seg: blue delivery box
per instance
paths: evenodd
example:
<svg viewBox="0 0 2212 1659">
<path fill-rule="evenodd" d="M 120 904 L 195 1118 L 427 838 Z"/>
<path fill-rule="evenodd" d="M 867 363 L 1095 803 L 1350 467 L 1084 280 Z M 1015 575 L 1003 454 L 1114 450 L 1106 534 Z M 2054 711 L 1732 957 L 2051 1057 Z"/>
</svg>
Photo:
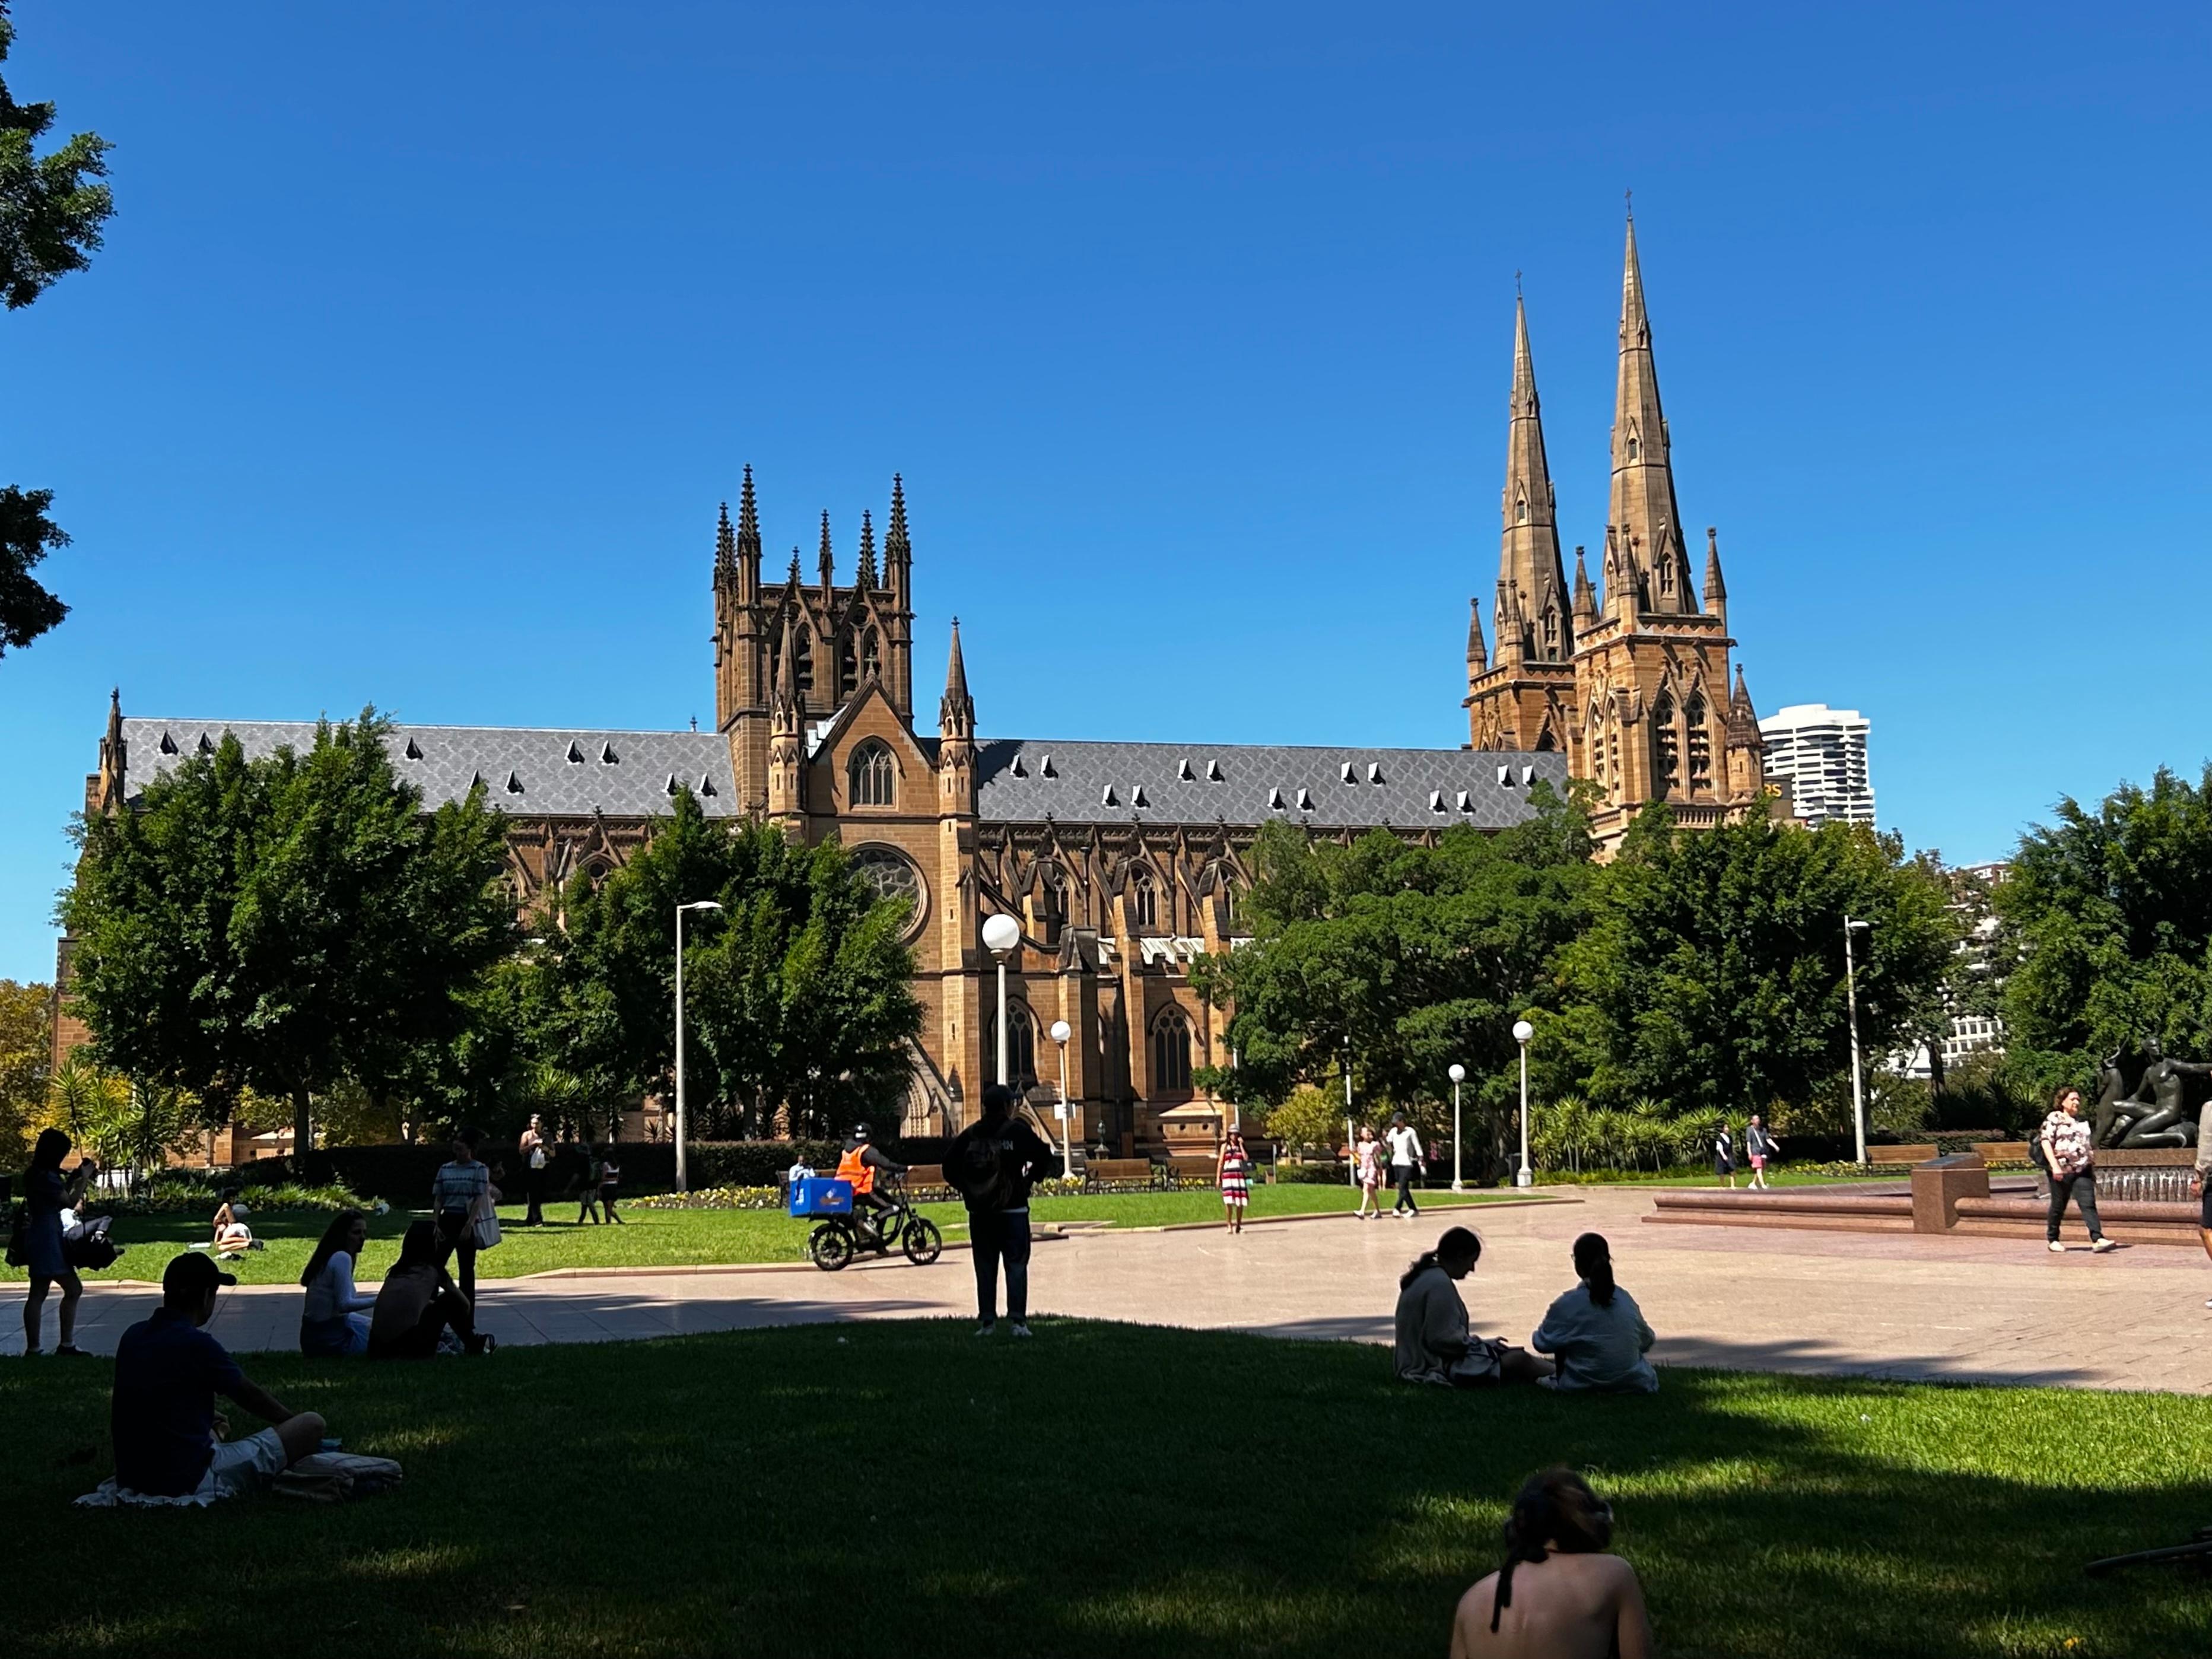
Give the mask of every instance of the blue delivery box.
<svg viewBox="0 0 2212 1659">
<path fill-rule="evenodd" d="M 849 1214 L 852 1210 L 854 1190 L 852 1182 L 833 1177 L 805 1177 L 792 1184 L 788 1214 L 795 1218 Z"/>
</svg>

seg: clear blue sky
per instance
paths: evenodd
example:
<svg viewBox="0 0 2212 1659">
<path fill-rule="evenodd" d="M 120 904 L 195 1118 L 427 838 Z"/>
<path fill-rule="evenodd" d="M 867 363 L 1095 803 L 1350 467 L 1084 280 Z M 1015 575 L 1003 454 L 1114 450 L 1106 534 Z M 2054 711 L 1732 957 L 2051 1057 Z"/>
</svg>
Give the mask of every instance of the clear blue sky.
<svg viewBox="0 0 2212 1659">
<path fill-rule="evenodd" d="M 50 908 L 112 683 L 132 714 L 282 719 L 379 704 L 421 722 L 667 726 L 712 714 L 708 576 L 715 507 L 755 464 L 772 562 L 830 513 L 848 569 L 859 514 L 906 475 L 915 533 L 921 700 L 933 711 L 947 617 L 961 615 L 981 724 L 989 734 L 1458 744 L 1467 599 L 1495 582 L 1515 270 L 1524 275 L 1565 539 L 1601 540 L 1625 188 L 1632 186 L 1685 517 L 1719 526 L 1748 684 L 1761 708 L 1822 700 L 1869 714 L 1881 823 L 1957 860 L 1999 855 L 2057 797 L 2203 761 L 2212 568 L 2206 558 L 2208 15 L 2201 5 L 1500 6 L 552 3 L 181 7 L 137 0 L 19 0 L 10 86 L 112 139 L 118 214 L 97 264 L 1 324 L 0 480 L 52 487 L 75 542 L 46 571 L 76 609 L 60 631 L 0 661 L 0 975 L 52 972 Z"/>
</svg>

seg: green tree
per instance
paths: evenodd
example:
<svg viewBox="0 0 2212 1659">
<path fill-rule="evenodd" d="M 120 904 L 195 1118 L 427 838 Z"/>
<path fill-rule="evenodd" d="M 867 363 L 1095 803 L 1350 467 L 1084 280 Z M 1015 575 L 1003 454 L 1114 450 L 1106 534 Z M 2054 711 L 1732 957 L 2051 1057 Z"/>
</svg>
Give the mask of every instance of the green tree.
<svg viewBox="0 0 2212 1659">
<path fill-rule="evenodd" d="M 1872 922 L 1858 945 L 1857 994 L 1861 1047 L 1869 1063 L 1935 1020 L 1957 934 L 1942 884 L 1904 857 L 1898 838 L 1837 823 L 1810 830 L 1757 820 L 1704 831 L 1678 831 L 1663 806 L 1639 817 L 1600 885 L 1594 925 L 1563 957 L 1573 1001 L 1562 1018 L 1537 1018 L 1547 1092 L 1578 1091 L 1600 1105 L 1649 1097 L 1680 1112 L 1744 1114 L 1836 1100 L 1850 1064 L 1843 933 L 1846 915 Z"/>
<path fill-rule="evenodd" d="M 19 103 L 0 82 L 0 294 L 10 311 L 29 306 L 61 276 L 85 268 L 112 208 L 112 192 L 106 182 L 108 143 L 91 132 L 79 133 L 41 156 L 37 145 L 53 125 L 57 112 L 52 102 Z M 46 515 L 51 491 L 0 488 L 0 653 L 25 647 L 64 618 L 68 607 L 31 574 L 50 550 L 67 544 L 68 538 Z M 0 4 L 0 60 L 4 60 L 14 40 L 14 25 Z"/>
<path fill-rule="evenodd" d="M 1991 895 L 2000 923 L 1996 952 L 2009 1055 L 2039 1095 L 2063 1083 L 2087 1084 L 2101 1055 L 2154 1036 L 2177 1053 L 2195 1055 L 2212 1050 L 2212 766 L 2192 785 L 2161 767 L 2147 789 L 2124 783 L 2092 811 L 2069 797 L 2059 801 L 2054 823 L 2035 826 L 2022 836 L 2008 878 Z"/>
<path fill-rule="evenodd" d="M 46 1101 L 52 1032 L 49 1023 L 50 987 L 0 978 L 0 1166 L 13 1166 L 42 1116 Z"/>
<path fill-rule="evenodd" d="M 1447 1121 L 1450 1064 L 1467 1066 L 1468 1109 L 1494 1122 L 1517 1090 L 1513 1023 L 1528 1010 L 1558 1006 L 1553 958 L 1583 923 L 1595 874 L 1584 811 L 1540 787 L 1532 819 L 1497 836 L 1454 827 L 1433 846 L 1411 845 L 1388 831 L 1373 831 L 1348 846 L 1312 840 L 1286 823 L 1265 826 L 1250 855 L 1255 884 L 1239 907 L 1253 932 L 1251 945 L 1194 965 L 1194 983 L 1218 1005 L 1234 1008 L 1228 1032 L 1239 1063 L 1205 1073 L 1206 1085 L 1237 1101 L 1284 1101 L 1296 1086 L 1340 1079 L 1348 1047 L 1359 1112 L 1372 1115 L 1377 1104 Z"/>
<path fill-rule="evenodd" d="M 467 1020 L 466 993 L 514 943 L 513 911 L 496 882 L 503 864 L 503 830 L 480 792 L 425 816 L 418 791 L 395 775 L 384 743 L 390 725 L 371 708 L 353 723 L 319 723 L 313 746 L 247 762 L 234 736 L 149 785 L 137 809 L 85 823 L 77 881 L 62 902 L 63 924 L 77 940 L 72 992 L 107 1066 L 141 1081 L 191 1092 L 219 1119 L 246 1087 L 291 1102 L 296 1146 L 312 1145 L 309 1100 L 350 1077 L 376 1097 L 414 1066 L 425 1046 L 453 1041 Z"/>
<path fill-rule="evenodd" d="M 550 936 L 538 959 L 555 986 L 541 1024 L 540 1058 L 595 1091 L 670 1093 L 673 1063 L 672 990 L 676 906 L 711 898 L 723 908 L 686 921 L 687 1100 L 699 1128 L 756 1133 L 770 1131 L 782 1109 L 793 1133 L 818 1133 L 857 1115 L 881 1115 L 902 1096 L 908 1079 L 908 1044 L 921 1030 L 921 1010 L 912 992 L 913 958 L 900 939 L 908 914 L 904 901 L 881 899 L 836 842 L 796 845 L 775 827 L 749 820 L 731 827 L 709 823 L 690 792 L 678 790 L 672 812 L 635 857 L 598 883 L 581 877 L 563 900 L 566 931 Z"/>
</svg>

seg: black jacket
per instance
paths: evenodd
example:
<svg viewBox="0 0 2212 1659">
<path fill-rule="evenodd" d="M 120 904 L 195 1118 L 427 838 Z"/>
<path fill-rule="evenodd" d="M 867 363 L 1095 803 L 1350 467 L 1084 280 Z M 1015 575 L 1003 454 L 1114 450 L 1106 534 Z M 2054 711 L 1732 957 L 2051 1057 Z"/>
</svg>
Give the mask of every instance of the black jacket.
<svg viewBox="0 0 2212 1659">
<path fill-rule="evenodd" d="M 1051 1172 L 1057 1155 L 1025 1121 L 1011 1115 L 994 1121 L 981 1121 L 961 1132 L 948 1146 L 942 1167 L 946 1182 L 960 1192 L 970 1210 L 1000 1211 L 1026 1207 L 1034 1182 Z M 995 1153 L 995 1170 L 984 1175 L 970 1165 L 982 1162 L 970 1150 L 980 1142 L 990 1146 Z"/>
</svg>

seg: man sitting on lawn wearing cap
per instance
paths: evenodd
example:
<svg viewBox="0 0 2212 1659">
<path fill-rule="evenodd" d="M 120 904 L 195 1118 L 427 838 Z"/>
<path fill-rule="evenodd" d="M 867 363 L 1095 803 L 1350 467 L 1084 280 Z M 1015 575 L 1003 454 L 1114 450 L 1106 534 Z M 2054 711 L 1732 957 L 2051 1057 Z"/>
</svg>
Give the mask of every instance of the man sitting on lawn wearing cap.
<svg viewBox="0 0 2212 1659">
<path fill-rule="evenodd" d="M 223 1346 L 202 1328 L 212 1316 L 219 1288 L 238 1281 L 204 1255 L 183 1254 L 170 1261 L 163 1276 L 163 1307 L 125 1332 L 118 1345 L 111 1404 L 117 1486 L 127 1492 L 203 1504 L 239 1494 L 319 1449 L 325 1419 L 314 1413 L 294 1413 L 246 1376 Z M 229 1425 L 214 1407 L 216 1393 L 274 1425 L 240 1440 L 218 1441 L 217 1430 Z"/>
</svg>

